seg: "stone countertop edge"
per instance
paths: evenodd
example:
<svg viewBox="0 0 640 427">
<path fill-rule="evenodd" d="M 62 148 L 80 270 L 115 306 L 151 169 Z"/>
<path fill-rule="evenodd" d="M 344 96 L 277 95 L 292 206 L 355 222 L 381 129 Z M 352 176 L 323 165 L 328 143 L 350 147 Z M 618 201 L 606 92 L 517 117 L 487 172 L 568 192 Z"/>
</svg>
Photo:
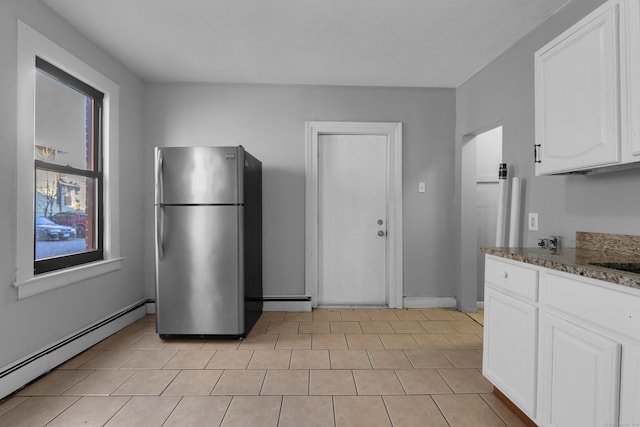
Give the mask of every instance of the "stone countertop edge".
<svg viewBox="0 0 640 427">
<path fill-rule="evenodd" d="M 591 265 L 588 263 L 595 262 L 620 263 L 629 263 L 640 264 L 640 256 L 624 253 L 576 248 L 563 248 L 556 251 L 542 248 L 533 248 L 485 247 L 481 248 L 482 253 L 496 256 L 581 276 L 604 281 L 632 288 L 640 289 L 640 274 Z"/>
</svg>

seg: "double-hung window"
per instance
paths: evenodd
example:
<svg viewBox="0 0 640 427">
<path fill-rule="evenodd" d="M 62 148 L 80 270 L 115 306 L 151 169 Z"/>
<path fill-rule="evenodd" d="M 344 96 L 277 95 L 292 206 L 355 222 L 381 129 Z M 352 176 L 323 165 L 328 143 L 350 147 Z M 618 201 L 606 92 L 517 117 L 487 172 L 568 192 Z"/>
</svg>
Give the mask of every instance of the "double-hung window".
<svg viewBox="0 0 640 427">
<path fill-rule="evenodd" d="M 108 284 L 110 280 L 97 278 L 121 269 L 123 260 L 120 256 L 119 205 L 119 85 L 103 74 L 18 19 L 17 133 L 16 272 L 12 284 L 17 290 L 17 298 L 22 299 L 67 286 L 86 282 Z"/>
<path fill-rule="evenodd" d="M 102 208 L 102 157 L 101 153 L 102 129 L 101 122 L 103 93 L 39 57 L 36 57 L 34 164 L 35 168 L 34 209 L 34 273 L 38 274 L 103 259 L 102 230 L 103 215 Z"/>
</svg>

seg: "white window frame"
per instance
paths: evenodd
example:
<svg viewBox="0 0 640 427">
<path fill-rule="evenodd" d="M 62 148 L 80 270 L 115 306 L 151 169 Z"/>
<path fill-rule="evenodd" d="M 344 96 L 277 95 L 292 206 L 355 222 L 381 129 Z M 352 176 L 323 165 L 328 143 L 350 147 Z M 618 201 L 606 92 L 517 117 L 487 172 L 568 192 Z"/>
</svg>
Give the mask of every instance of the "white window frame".
<svg viewBox="0 0 640 427">
<path fill-rule="evenodd" d="M 119 114 L 119 86 L 115 83 L 20 20 L 18 20 L 17 111 L 17 183 L 16 276 L 12 286 L 18 289 L 18 299 L 25 298 L 115 271 L 121 269 L 123 260 L 120 256 L 119 225 L 116 216 L 119 211 L 118 198 L 119 179 L 118 174 Z M 35 139 L 35 97 L 36 55 L 42 58 L 104 93 L 103 114 L 103 135 L 104 225 L 103 232 L 104 260 L 80 265 L 35 276 L 33 272 L 34 260 L 34 166 L 33 148 Z"/>
</svg>

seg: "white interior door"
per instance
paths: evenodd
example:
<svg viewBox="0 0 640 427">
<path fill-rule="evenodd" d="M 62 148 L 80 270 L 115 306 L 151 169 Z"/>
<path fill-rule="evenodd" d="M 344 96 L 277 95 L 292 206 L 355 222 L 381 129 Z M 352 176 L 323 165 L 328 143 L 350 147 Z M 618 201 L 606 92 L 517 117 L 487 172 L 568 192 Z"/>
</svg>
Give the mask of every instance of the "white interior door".
<svg viewBox="0 0 640 427">
<path fill-rule="evenodd" d="M 387 305 L 387 137 L 383 135 L 350 135 L 328 134 L 318 136 L 318 164 L 319 262 L 318 303 L 322 305 Z"/>
</svg>

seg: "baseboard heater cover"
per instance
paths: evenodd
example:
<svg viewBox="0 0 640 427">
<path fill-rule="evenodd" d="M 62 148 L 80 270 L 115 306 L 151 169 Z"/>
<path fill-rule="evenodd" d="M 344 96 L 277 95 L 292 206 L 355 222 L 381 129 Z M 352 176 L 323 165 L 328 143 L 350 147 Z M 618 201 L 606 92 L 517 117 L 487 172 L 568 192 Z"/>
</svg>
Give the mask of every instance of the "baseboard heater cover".
<svg viewBox="0 0 640 427">
<path fill-rule="evenodd" d="M 263 311 L 279 311 L 302 312 L 310 312 L 312 308 L 311 305 L 311 296 L 303 295 L 286 295 L 282 296 L 263 296 Z"/>
<path fill-rule="evenodd" d="M 16 391 L 25 385 L 99 342 L 145 315 L 147 300 L 145 299 L 129 306 L 66 337 L 41 349 L 18 361 L 4 367 L 0 371 L 0 399 Z"/>
</svg>

